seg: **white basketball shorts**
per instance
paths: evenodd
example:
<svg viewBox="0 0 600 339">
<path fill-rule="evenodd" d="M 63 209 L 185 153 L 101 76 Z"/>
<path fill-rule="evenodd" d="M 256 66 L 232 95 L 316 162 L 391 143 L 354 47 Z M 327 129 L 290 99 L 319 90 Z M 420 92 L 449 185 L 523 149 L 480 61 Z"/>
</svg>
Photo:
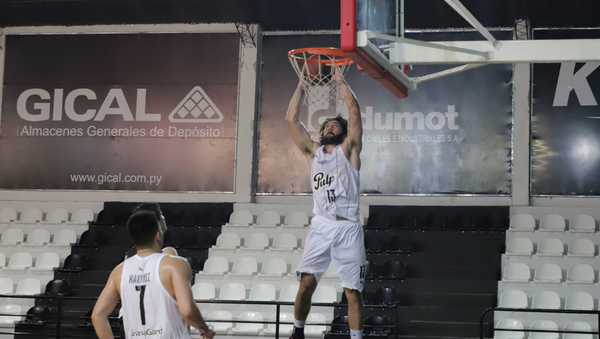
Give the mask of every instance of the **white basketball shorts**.
<svg viewBox="0 0 600 339">
<path fill-rule="evenodd" d="M 332 220 L 317 216 L 312 219 L 311 226 L 306 237 L 302 260 L 295 272 L 296 276 L 300 282 L 302 273 L 313 274 L 318 282 L 332 261 L 335 271 L 342 281 L 341 285 L 345 288 L 362 291 L 364 287 L 366 259 L 363 228 L 360 222 L 345 220 Z"/>
</svg>

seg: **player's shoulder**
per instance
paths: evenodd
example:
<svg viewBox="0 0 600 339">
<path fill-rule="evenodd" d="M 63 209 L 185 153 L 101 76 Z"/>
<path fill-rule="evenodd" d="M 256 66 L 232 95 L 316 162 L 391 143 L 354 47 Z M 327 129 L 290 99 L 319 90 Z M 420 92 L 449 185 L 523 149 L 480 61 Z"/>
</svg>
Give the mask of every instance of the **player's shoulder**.
<svg viewBox="0 0 600 339">
<path fill-rule="evenodd" d="M 161 265 L 170 265 L 175 267 L 176 268 L 185 268 L 185 267 L 189 268 L 190 266 L 186 258 L 178 256 L 170 255 L 169 256 L 168 254 L 163 257 Z"/>
</svg>

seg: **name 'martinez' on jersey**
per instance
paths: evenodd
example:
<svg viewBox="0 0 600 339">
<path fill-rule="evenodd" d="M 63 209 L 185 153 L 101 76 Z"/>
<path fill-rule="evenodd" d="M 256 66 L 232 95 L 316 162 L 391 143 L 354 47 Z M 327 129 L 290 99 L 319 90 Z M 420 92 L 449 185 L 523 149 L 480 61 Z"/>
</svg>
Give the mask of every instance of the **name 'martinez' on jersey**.
<svg viewBox="0 0 600 339">
<path fill-rule="evenodd" d="M 133 274 L 129 275 L 129 283 L 136 284 L 148 283 L 150 280 L 150 273 L 145 273 L 147 274 L 141 274 L 137 275 Z"/>
</svg>

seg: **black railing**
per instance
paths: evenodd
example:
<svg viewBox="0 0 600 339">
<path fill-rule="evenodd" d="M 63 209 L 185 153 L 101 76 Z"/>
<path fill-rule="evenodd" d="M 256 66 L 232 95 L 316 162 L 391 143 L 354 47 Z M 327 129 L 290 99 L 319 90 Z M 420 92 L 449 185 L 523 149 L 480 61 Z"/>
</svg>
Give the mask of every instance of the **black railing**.
<svg viewBox="0 0 600 339">
<path fill-rule="evenodd" d="M 598 328 L 600 332 L 600 311 L 596 310 L 575 310 L 553 309 L 540 309 L 518 308 L 508 308 L 494 307 L 484 311 L 480 319 L 480 339 L 484 339 L 484 323 L 485 317 L 488 313 L 496 311 L 503 312 L 539 313 L 547 313 L 570 314 L 585 314 L 596 315 L 598 318 Z M 520 329 L 511 329 L 497 328 L 493 327 L 492 330 L 495 331 L 520 332 L 531 332 L 554 333 L 586 334 L 597 335 L 595 334 L 600 334 L 598 331 L 594 332 L 586 331 L 578 331 L 558 330 L 554 331 L 550 330 Z"/>
<path fill-rule="evenodd" d="M 49 319 L 56 319 L 56 329 L 54 335 L 55 338 L 89 338 L 89 335 L 69 335 L 61 334 L 61 320 L 68 319 L 77 319 L 86 320 L 88 317 L 64 317 L 62 310 L 62 302 L 65 300 L 97 300 L 97 297 L 77 297 L 57 295 L 49 295 L 45 294 L 35 295 L 0 294 L 0 298 L 27 299 L 56 300 L 58 301 L 56 314 L 52 314 L 40 315 L 34 314 L 28 315 L 33 317 L 43 317 Z M 294 324 L 292 323 L 281 322 L 280 316 L 281 306 L 293 306 L 294 302 L 262 301 L 245 301 L 223 300 L 202 300 L 198 299 L 194 301 L 198 304 L 219 304 L 242 305 L 260 305 L 275 306 L 276 310 L 276 317 L 275 321 L 245 321 L 233 319 L 231 321 L 227 320 L 204 320 L 210 322 L 223 322 L 244 323 L 267 324 L 275 324 L 275 338 L 279 339 L 280 325 Z M 364 308 L 378 308 L 391 310 L 394 314 L 395 320 L 395 324 L 391 325 L 364 325 L 364 327 L 395 328 L 399 323 L 399 316 L 397 310 L 398 305 L 374 305 L 366 304 Z M 0 335 L 17 335 L 40 336 L 48 337 L 48 333 L 42 334 L 31 332 L 14 331 L 12 332 L 4 332 L 0 331 Z M 348 307 L 348 304 L 336 303 L 312 303 L 311 305 L 315 307 Z M 0 316 L 23 317 L 27 319 L 28 314 L 0 314 Z M 327 324 L 319 323 L 306 323 L 308 325 L 331 326 L 332 323 Z M 117 317 L 108 317 L 112 324 L 114 324 L 120 319 Z M 394 331 L 396 339 L 398 338 L 398 330 Z M 333 324 L 343 326 L 347 324 Z"/>
</svg>

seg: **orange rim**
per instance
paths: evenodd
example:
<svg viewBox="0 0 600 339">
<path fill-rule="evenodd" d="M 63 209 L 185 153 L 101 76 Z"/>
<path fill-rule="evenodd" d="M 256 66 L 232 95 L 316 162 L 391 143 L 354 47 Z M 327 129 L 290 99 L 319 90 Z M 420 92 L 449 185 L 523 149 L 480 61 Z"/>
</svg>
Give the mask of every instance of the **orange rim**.
<svg viewBox="0 0 600 339">
<path fill-rule="evenodd" d="M 288 56 L 297 60 L 310 63 L 322 63 L 328 66 L 334 65 L 338 66 L 345 65 L 349 65 L 353 63 L 353 61 L 345 55 L 345 54 L 342 50 L 337 48 L 317 47 L 311 47 L 307 48 L 294 49 L 288 52 Z M 326 55 L 332 58 L 325 58 L 309 59 L 309 57 L 313 55 Z"/>
</svg>

